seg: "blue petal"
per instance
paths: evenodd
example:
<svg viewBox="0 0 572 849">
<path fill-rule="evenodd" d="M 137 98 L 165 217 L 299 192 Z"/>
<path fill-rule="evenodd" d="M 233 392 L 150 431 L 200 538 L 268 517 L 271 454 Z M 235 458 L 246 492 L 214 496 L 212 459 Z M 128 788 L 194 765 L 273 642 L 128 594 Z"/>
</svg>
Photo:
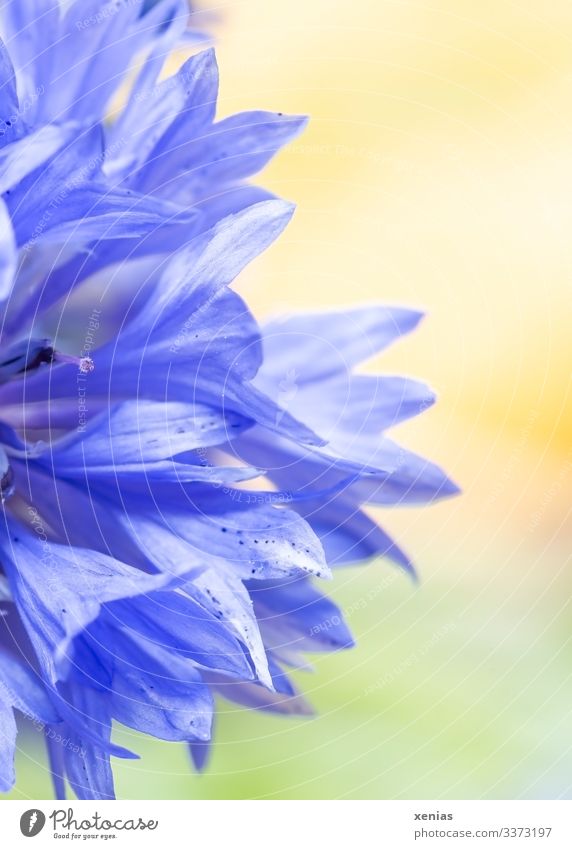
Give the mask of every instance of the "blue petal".
<svg viewBox="0 0 572 849">
<path fill-rule="evenodd" d="M 0 792 L 8 792 L 12 787 L 15 781 L 14 764 L 14 759 L 17 731 L 16 724 L 12 709 L 9 703 L 2 698 L 2 694 L 0 691 Z"/>
<path fill-rule="evenodd" d="M 149 108 L 149 99 L 155 95 L 155 85 L 165 64 L 165 59 L 176 44 L 191 33 L 187 30 L 188 20 L 188 11 L 185 0 L 160 0 L 160 2 L 145 2 L 143 13 L 155 6 L 153 16 L 147 15 L 147 29 L 152 16 L 154 23 L 158 22 L 157 12 L 161 12 L 161 5 L 166 12 L 131 90 L 130 95 L 119 116 L 110 128 L 109 160 L 113 160 L 116 150 L 125 146 L 131 147 L 131 134 L 138 125 L 138 121 L 146 120 L 144 112 Z M 164 98 L 165 91 L 160 91 Z M 121 133 L 116 132 L 121 127 Z"/>
<path fill-rule="evenodd" d="M 304 505 L 303 513 L 310 524 L 321 539 L 329 563 L 333 566 L 355 563 L 377 557 L 387 557 L 412 575 L 415 575 L 413 564 L 408 556 L 377 523 L 361 510 L 356 502 L 351 499 L 351 492 L 344 496 L 334 499 L 323 505 L 313 504 Z"/>
<path fill-rule="evenodd" d="M 262 362 L 257 325 L 240 298 L 225 287 L 239 271 L 277 236 L 291 215 L 291 206 L 277 201 L 269 201 L 249 208 L 223 221 L 211 232 L 193 241 L 193 249 L 183 251 L 169 263 L 160 284 L 142 310 L 115 342 L 93 353 L 96 368 L 89 381 L 91 399 L 96 403 L 99 398 L 157 397 L 163 400 L 199 401 L 253 419 L 304 444 L 319 445 L 324 443 L 310 429 L 296 420 L 248 382 Z M 55 372 L 31 377 L 25 384 L 26 403 L 44 398 L 48 379 L 51 399 L 77 397 L 77 368 L 63 366 Z M 22 398 L 24 385 L 3 389 L 3 404 L 14 405 Z"/>
<path fill-rule="evenodd" d="M 10 296 L 14 283 L 17 265 L 17 250 L 14 233 L 10 216 L 4 202 L 0 198 L 0 300 L 5 300 Z"/>
<path fill-rule="evenodd" d="M 41 48 L 49 54 L 50 61 L 46 68 L 42 81 L 45 85 L 46 91 L 39 102 L 34 116 L 36 121 L 64 120 L 68 118 L 85 121 L 91 118 L 100 119 L 104 116 L 108 102 L 119 85 L 137 51 L 155 36 L 153 22 L 157 20 L 157 15 L 149 15 L 145 20 L 140 17 L 142 0 L 120 3 L 105 15 L 105 7 L 100 0 L 82 0 L 68 7 L 50 41 Z"/>
<path fill-rule="evenodd" d="M 240 639 L 247 648 L 258 678 L 261 682 L 271 689 L 273 686 L 265 650 L 252 602 L 242 581 L 233 574 L 232 568 L 223 568 L 219 567 L 206 570 L 193 579 L 192 592 L 200 600 L 202 604 L 224 623 L 226 627 Z"/>
<path fill-rule="evenodd" d="M 307 117 L 257 111 L 238 114 L 214 124 L 209 132 L 202 132 L 197 138 L 179 133 L 166 135 L 153 152 L 155 158 L 141 177 L 143 187 L 148 190 L 159 190 L 181 201 L 191 193 L 196 200 L 212 193 L 208 190 L 213 184 L 222 186 L 235 184 L 262 169 L 280 148 L 301 133 L 307 124 Z M 178 181 L 183 174 L 186 180 Z"/>
<path fill-rule="evenodd" d="M 250 425 L 249 420 L 239 416 L 224 416 L 219 410 L 199 404 L 169 402 L 161 403 L 144 399 L 125 402 L 110 409 L 88 425 L 85 433 L 76 434 L 55 444 L 54 449 L 58 467 L 63 470 L 84 463 L 86 457 L 90 459 L 89 466 L 109 466 L 157 461 L 197 449 L 219 445 L 227 440 L 230 434 L 237 434 Z"/>
<path fill-rule="evenodd" d="M 19 102 L 16 89 L 15 73 L 9 53 L 4 45 L 0 40 L 0 147 L 15 139 L 23 132 L 21 123 Z"/>
<path fill-rule="evenodd" d="M 109 752 L 98 746 L 72 726 L 66 726 L 62 734 L 65 742 L 55 743 L 61 747 L 66 774 L 72 788 L 78 799 L 115 799 L 115 793 Z M 108 700 L 105 695 L 89 687 L 70 684 L 67 689 L 68 699 L 82 716 L 84 723 L 93 730 L 93 734 L 109 742 L 111 735 L 111 721 Z"/>
<path fill-rule="evenodd" d="M 113 714 L 116 720 L 138 731 L 152 735 L 160 739 L 173 741 L 210 740 L 213 705 L 212 695 L 197 669 L 176 654 L 147 640 L 127 638 L 116 632 L 113 641 L 115 664 L 112 689 L 110 695 Z"/>
<path fill-rule="evenodd" d="M 59 0 L 5 0 L 0 10 L 0 31 L 9 51 L 17 72 L 19 93 L 21 100 L 33 105 L 48 77 L 51 52 L 45 48 L 55 40 L 59 26 L 60 10 Z"/>
<path fill-rule="evenodd" d="M 55 798 L 58 800 L 66 800 L 65 777 L 65 769 L 62 749 L 59 743 L 55 743 L 56 731 L 48 727 L 46 737 L 46 744 L 48 755 L 51 776 L 54 789 Z"/>
<path fill-rule="evenodd" d="M 190 222 L 194 215 L 167 201 L 142 195 L 131 190 L 113 187 L 97 176 L 80 172 L 77 177 L 69 173 L 66 156 L 59 155 L 41 175 L 34 174 L 23 182 L 18 191 L 12 194 L 8 203 L 19 245 L 29 244 L 64 243 L 73 237 L 75 251 L 94 241 L 107 241 L 142 237 L 167 221 Z M 43 306 L 54 301 L 62 292 L 58 292 L 43 300 Z M 70 144 L 66 152 L 77 163 L 77 153 Z M 44 200 L 38 203 L 38 197 Z"/>
<path fill-rule="evenodd" d="M 301 383 L 309 383 L 345 373 L 353 367 L 377 354 L 403 335 L 414 330 L 422 317 L 422 312 L 401 307 L 370 305 L 343 310 L 318 313 L 306 313 L 278 319 L 267 323 L 264 328 L 264 375 L 276 375 L 282 380 L 293 368 L 299 372 Z"/>
<path fill-rule="evenodd" d="M 44 542 L 45 532 L 40 522 L 41 536 L 34 536 L 12 523 L 9 540 L 2 541 L 3 562 L 9 577 L 14 599 L 39 659 L 43 673 L 52 684 L 62 677 L 69 666 L 71 643 L 78 634 L 99 615 L 101 605 L 114 599 L 137 595 L 165 582 L 165 577 L 145 575 L 98 552 Z"/>
<path fill-rule="evenodd" d="M 168 695 L 156 692 L 157 683 L 151 684 L 154 679 L 146 671 L 126 668 L 114 680 L 113 705 L 114 714 L 118 721 L 127 726 L 160 739 L 170 741 L 188 741 L 194 739 L 210 740 L 210 723 L 212 712 L 212 698 L 208 686 L 202 682 L 197 672 L 197 681 L 187 681 L 170 685 Z"/>
<path fill-rule="evenodd" d="M 458 494 L 461 490 L 445 473 L 439 466 L 384 437 L 379 442 L 376 452 L 368 458 L 368 464 L 381 470 L 379 474 L 364 477 L 355 489 L 359 499 L 380 505 L 421 504 L 428 503 Z"/>
<path fill-rule="evenodd" d="M 35 170 L 45 165 L 57 152 L 62 150 L 72 137 L 73 133 L 78 131 L 70 124 L 65 125 L 47 125 L 28 135 L 20 141 L 8 145 L 0 151 L 0 193 L 4 194 L 22 181 Z M 70 164 L 67 155 L 65 161 L 65 165 L 69 170 Z M 33 203 L 38 203 L 38 196 L 34 195 Z M 65 177 L 69 177 L 70 172 L 64 170 Z M 61 185 L 55 184 L 53 188 L 61 189 Z M 47 199 L 51 202 L 55 198 L 51 196 Z M 73 161 L 73 166 L 77 166 L 77 161 Z"/>
<path fill-rule="evenodd" d="M 284 693 L 278 691 L 270 692 L 263 685 L 247 682 L 235 682 L 229 679 L 218 678 L 211 681 L 213 687 L 223 698 L 237 703 L 247 708 L 285 715 L 312 716 L 314 711 L 305 698 L 294 689 L 294 694 Z"/>
<path fill-rule="evenodd" d="M 60 718 L 37 675 L 25 662 L 19 661 L 16 657 L 0 647 L 0 695 L 4 692 L 7 701 L 29 718 L 41 723 L 49 723 L 58 722 Z"/>
<path fill-rule="evenodd" d="M 126 402 L 111 408 L 88 424 L 84 432 L 75 432 L 51 446 L 48 460 L 58 477 L 85 479 L 97 485 L 97 478 L 104 479 L 108 498 L 115 492 L 121 498 L 121 489 L 131 478 L 137 487 L 143 487 L 154 479 L 181 481 L 202 480 L 225 483 L 247 480 L 260 474 L 256 469 L 234 467 L 226 468 L 206 463 L 204 449 L 224 442 L 251 424 L 246 418 L 235 415 L 223 415 L 216 409 L 198 404 L 168 403 L 141 400 Z M 168 459 L 178 456 L 179 463 Z"/>
<path fill-rule="evenodd" d="M 189 751 L 195 770 L 200 773 L 204 772 L 208 765 L 212 754 L 212 740 L 192 742 L 189 745 Z"/>
<path fill-rule="evenodd" d="M 235 574 L 243 579 L 267 579 L 312 574 L 328 579 L 330 573 L 320 542 L 306 522 L 296 513 L 291 510 L 268 505 L 266 498 L 249 491 L 220 492 L 216 489 L 201 492 L 196 485 L 187 495 L 185 502 L 162 505 L 163 521 L 167 521 L 171 532 L 186 542 L 200 559 L 201 554 L 221 558 L 231 564 Z M 141 504 L 134 499 L 126 499 L 126 509 L 132 515 L 141 511 Z"/>
<path fill-rule="evenodd" d="M 272 649 L 286 648 L 296 651 L 328 651 L 349 648 L 354 645 L 353 639 L 343 619 L 343 615 L 336 605 L 316 590 L 308 579 L 298 579 L 287 581 L 249 584 L 249 589 L 252 596 L 257 617 L 266 643 Z"/>
<path fill-rule="evenodd" d="M 142 555 L 139 547 L 132 537 L 132 527 L 122 528 L 122 508 L 113 506 L 108 500 L 87 489 L 84 480 L 73 483 L 54 476 L 53 470 L 45 468 L 38 463 L 14 459 L 12 463 L 16 490 L 20 498 L 30 506 L 29 513 L 35 517 L 35 510 L 39 518 L 38 524 L 50 528 L 55 538 L 65 540 L 72 546 L 91 549 L 112 555 L 116 560 L 136 566 L 146 571 L 155 571 L 150 566 L 150 561 Z"/>
<path fill-rule="evenodd" d="M 294 697 L 298 694 L 293 684 L 275 658 L 274 653 L 269 651 L 269 665 L 272 675 L 273 686 L 276 692 L 290 697 Z"/>
<path fill-rule="evenodd" d="M 228 117 L 214 125 L 211 134 L 201 141 L 201 153 L 192 157 L 191 176 L 197 172 L 202 182 L 212 181 L 230 183 L 243 179 L 256 173 L 264 167 L 280 148 L 300 134 L 308 123 L 307 117 L 270 112 L 250 111 Z"/>
<path fill-rule="evenodd" d="M 253 676 L 242 646 L 224 624 L 187 593 L 156 592 L 146 597 L 114 602 L 107 607 L 107 619 L 121 623 L 122 629 L 127 629 L 131 641 L 152 641 L 161 649 L 187 657 L 200 667 L 219 671 L 247 679 Z"/>
<path fill-rule="evenodd" d="M 424 383 L 405 377 L 350 374 L 321 381 L 318 387 L 315 383 L 304 383 L 303 374 L 293 370 L 279 381 L 255 380 L 270 395 L 285 405 L 296 418 L 301 419 L 328 442 L 328 452 L 351 458 L 354 447 L 358 445 L 360 457 L 374 452 L 381 433 L 407 419 L 420 414 L 430 408 L 436 400 L 435 393 Z"/>
<path fill-rule="evenodd" d="M 161 82 L 154 88 L 144 84 L 164 61 L 164 51 L 158 58 L 153 54 L 142 72 L 141 77 L 110 135 L 109 149 L 118 148 L 118 153 L 106 159 L 106 173 L 116 175 L 124 175 L 134 187 L 147 191 L 162 187 L 165 178 L 160 157 L 168 152 L 168 180 L 177 175 L 176 160 L 178 148 L 190 138 L 204 132 L 204 127 L 211 124 L 215 113 L 218 90 L 218 73 L 214 51 L 211 49 L 189 58 L 176 74 Z"/>
<path fill-rule="evenodd" d="M 220 188 L 216 193 L 208 195 L 195 204 L 195 208 L 201 215 L 200 222 L 201 230 L 211 229 L 217 222 L 250 206 L 270 200 L 275 200 L 276 196 L 270 192 L 260 187 L 247 184 L 235 184 Z"/>
<path fill-rule="evenodd" d="M 131 728 L 168 740 L 205 740 L 209 738 L 213 705 L 210 691 L 204 683 L 195 662 L 186 651 L 189 645 L 177 646 L 164 644 L 165 639 L 177 641 L 176 634 L 169 632 L 172 617 L 167 617 L 165 630 L 160 634 L 145 616 L 133 626 L 136 617 L 134 612 L 114 604 L 107 610 L 104 618 L 89 629 L 82 639 L 93 655 L 98 657 L 101 667 L 107 670 L 104 678 L 97 672 L 91 684 L 107 696 L 114 718 Z M 196 642 L 201 640 L 201 631 L 207 642 L 212 639 L 208 629 L 192 615 L 197 612 L 187 606 L 184 611 L 188 618 L 187 629 L 194 632 Z M 236 643 L 220 641 L 220 629 L 216 641 L 216 651 L 228 651 L 230 658 L 237 650 Z M 236 664 L 225 660 L 223 664 L 232 674 L 249 672 L 244 663 Z M 162 602 L 158 596 L 153 602 L 159 606 Z M 93 671 L 93 661 L 87 665 Z M 192 655 L 198 652 L 196 644 Z"/>
<path fill-rule="evenodd" d="M 163 330 L 181 327 L 181 315 L 192 316 L 196 310 L 206 311 L 210 300 L 224 287 L 229 285 L 251 261 L 264 251 L 280 234 L 291 219 L 294 209 L 293 205 L 284 201 L 272 200 L 257 204 L 224 219 L 209 232 L 190 243 L 189 247 L 178 252 L 169 262 L 162 276 L 161 285 L 154 289 L 148 302 L 139 317 L 139 321 L 151 320 L 150 327 L 156 323 Z"/>
</svg>

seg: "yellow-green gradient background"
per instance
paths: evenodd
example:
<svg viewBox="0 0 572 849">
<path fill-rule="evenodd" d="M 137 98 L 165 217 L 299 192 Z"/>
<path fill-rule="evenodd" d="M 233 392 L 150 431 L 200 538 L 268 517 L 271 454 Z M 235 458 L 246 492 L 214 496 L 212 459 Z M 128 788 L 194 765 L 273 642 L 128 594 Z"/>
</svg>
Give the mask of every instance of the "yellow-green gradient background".
<svg viewBox="0 0 572 849">
<path fill-rule="evenodd" d="M 425 307 L 429 315 L 421 329 L 371 365 L 426 378 L 440 393 L 437 408 L 394 432 L 405 444 L 445 465 L 464 490 L 464 496 L 427 509 L 385 511 L 384 524 L 413 555 L 422 579 L 417 589 L 386 562 L 340 571 L 328 589 L 347 612 L 359 646 L 350 653 L 315 658 L 315 674 L 297 676 L 319 713 L 314 720 L 281 719 L 221 706 L 214 757 L 206 776 L 191 775 L 184 748 L 119 734 L 119 740 L 144 752 L 142 762 L 116 762 L 118 796 L 136 798 L 549 798 L 572 795 L 572 636 L 569 502 L 572 478 L 570 403 L 572 148 L 572 6 L 568 0 L 418 0 L 238 0 L 216 6 L 222 84 L 220 114 L 257 107 L 311 115 L 310 129 L 267 169 L 260 182 L 299 204 L 295 219 L 281 240 L 241 278 L 241 289 L 260 318 L 287 308 L 326 307 L 377 300 Z M 37 750 L 28 742 L 18 757 L 19 788 L 13 797 L 50 795 L 49 780 Z"/>
</svg>

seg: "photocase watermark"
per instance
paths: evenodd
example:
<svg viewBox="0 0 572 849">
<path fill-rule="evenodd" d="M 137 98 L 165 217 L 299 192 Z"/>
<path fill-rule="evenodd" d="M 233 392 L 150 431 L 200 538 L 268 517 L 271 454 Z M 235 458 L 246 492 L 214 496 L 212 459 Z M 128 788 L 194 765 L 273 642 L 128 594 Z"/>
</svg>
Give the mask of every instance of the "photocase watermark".
<svg viewBox="0 0 572 849">
<path fill-rule="evenodd" d="M 216 290 L 184 321 L 174 341 L 169 347 L 169 351 L 175 354 L 179 354 L 180 350 L 186 346 L 190 337 L 198 338 L 199 334 L 197 331 L 197 320 L 199 316 L 208 310 L 221 294 L 221 290 Z M 187 281 L 184 279 L 179 283 L 181 289 L 185 286 Z"/>
<path fill-rule="evenodd" d="M 572 457 L 568 457 L 560 469 L 558 475 L 549 487 L 542 495 L 538 509 L 532 514 L 529 526 L 529 533 L 534 532 L 542 520 L 546 512 L 555 499 L 562 490 L 566 480 L 572 471 Z"/>
<path fill-rule="evenodd" d="M 195 313 L 188 318 L 186 320 L 181 327 L 174 341 L 170 346 L 169 350 L 171 353 L 178 354 L 182 348 L 186 345 L 189 338 L 193 334 L 192 329 L 195 318 Z"/>
<path fill-rule="evenodd" d="M 132 97 L 130 102 L 138 104 L 144 103 L 149 101 L 163 99 L 167 93 L 174 89 L 191 85 L 200 80 L 205 81 L 218 79 L 218 72 L 216 64 L 211 65 L 204 66 L 199 70 L 192 66 L 182 66 L 177 73 L 173 74 L 160 82 L 160 84 L 148 89 L 143 89 L 135 93 Z"/>
<path fill-rule="evenodd" d="M 89 317 L 82 350 L 80 354 L 81 360 L 81 364 L 76 378 L 78 411 L 78 418 L 77 433 L 83 433 L 86 431 L 88 416 L 87 394 L 88 376 L 94 368 L 93 360 L 91 358 L 91 353 L 94 347 L 96 334 L 100 327 L 101 310 L 94 308 Z"/>
<path fill-rule="evenodd" d="M 29 254 L 48 227 L 56 211 L 65 204 L 71 194 L 81 188 L 92 175 L 95 169 L 99 168 L 104 164 L 105 160 L 120 150 L 126 145 L 127 137 L 123 136 L 117 139 L 102 152 L 90 158 L 82 167 L 75 171 L 64 183 L 61 189 L 52 199 L 34 229 L 29 239 L 21 249 L 23 254 Z"/>
<path fill-rule="evenodd" d="M 264 505 L 281 504 L 292 502 L 294 496 L 292 492 L 257 492 L 253 490 L 242 490 L 224 486 L 219 486 L 219 492 L 228 496 L 231 500 L 239 503 Z"/>
<path fill-rule="evenodd" d="M 82 756 L 86 756 L 87 752 L 85 748 L 75 743 L 69 737 L 64 737 L 55 727 L 49 726 L 39 720 L 28 717 L 30 718 L 34 727 L 43 733 L 47 740 L 49 740 L 65 749 Z"/>
<path fill-rule="evenodd" d="M 28 505 L 28 518 L 31 527 L 40 541 L 42 546 L 42 553 L 41 560 L 47 567 L 57 568 L 58 563 L 57 559 L 54 554 L 48 536 L 44 521 L 34 506 Z M 51 592 L 52 588 L 48 586 L 47 589 Z"/>
<path fill-rule="evenodd" d="M 0 119 L 0 139 L 9 134 L 13 135 L 15 128 L 24 117 L 33 107 L 41 96 L 45 94 L 45 87 L 42 85 L 36 88 L 36 90 L 21 100 L 19 104 L 19 108 L 11 114 Z"/>
<path fill-rule="evenodd" d="M 88 319 L 87 330 L 84 339 L 84 343 L 82 351 L 80 353 L 80 357 L 88 359 L 94 346 L 95 336 L 100 327 L 101 310 L 94 308 L 91 313 Z"/>
<path fill-rule="evenodd" d="M 529 412 L 526 420 L 520 431 L 518 439 L 514 442 L 512 449 L 503 468 L 495 477 L 495 481 L 489 493 L 486 503 L 489 505 L 493 505 L 504 491 L 508 483 L 511 479 L 515 471 L 520 465 L 525 450 L 529 441 L 535 424 L 539 416 L 539 411 L 532 408 Z"/>
<path fill-rule="evenodd" d="M 277 401 L 280 408 L 276 415 L 276 425 L 279 425 L 282 419 L 292 404 L 298 393 L 299 386 L 297 381 L 299 376 L 295 368 L 288 370 L 284 378 L 279 382 L 278 389 L 278 394 Z"/>
<path fill-rule="evenodd" d="M 313 635 L 328 631 L 339 626 L 343 622 L 350 619 L 355 612 L 362 611 L 386 589 L 398 579 L 400 572 L 394 571 L 386 576 L 365 594 L 344 609 L 344 614 L 335 614 L 312 626 L 309 633 Z"/>
<path fill-rule="evenodd" d="M 8 580 L 6 576 L 0 574 L 0 602 L 12 600 L 12 595 L 10 590 L 10 586 Z M 0 609 L 0 615 L 2 615 L 2 611 Z"/>
<path fill-rule="evenodd" d="M 30 527 L 34 532 L 40 542 L 41 546 L 40 562 L 43 567 L 44 581 L 44 588 L 46 593 L 53 598 L 59 598 L 64 596 L 59 573 L 60 561 L 54 550 L 49 538 L 45 522 L 33 505 L 28 505 L 28 519 Z"/>
<path fill-rule="evenodd" d="M 369 695 L 391 684 L 399 677 L 422 661 L 446 636 L 455 631 L 458 626 L 454 620 L 445 624 L 433 632 L 430 638 L 417 650 L 409 655 L 403 660 L 389 670 L 381 677 L 367 687 L 364 692 L 365 695 Z"/>
<path fill-rule="evenodd" d="M 140 0 L 110 0 L 105 4 L 95 13 L 75 22 L 76 29 L 81 31 L 100 24 L 108 20 L 123 10 L 131 7 L 140 6 Z"/>
<path fill-rule="evenodd" d="M 21 694 L 16 693 L 6 682 L 2 682 L 0 686 L 2 691 L 7 697 L 10 703 L 17 706 L 19 711 L 24 718 L 29 721 L 34 728 L 45 736 L 46 739 L 74 753 L 84 756 L 87 754 L 85 748 L 77 744 L 68 736 L 64 736 L 57 730 L 57 726 L 49 725 L 35 716 L 31 714 L 26 710 L 21 698 Z"/>
<path fill-rule="evenodd" d="M 315 157 L 326 157 L 365 162 L 386 168 L 388 172 L 397 176 L 418 175 L 422 174 L 422 170 L 415 160 L 383 153 L 375 146 L 369 147 L 365 145 L 353 145 L 341 143 L 311 143 L 300 141 L 292 144 L 292 151 L 299 155 Z"/>
</svg>

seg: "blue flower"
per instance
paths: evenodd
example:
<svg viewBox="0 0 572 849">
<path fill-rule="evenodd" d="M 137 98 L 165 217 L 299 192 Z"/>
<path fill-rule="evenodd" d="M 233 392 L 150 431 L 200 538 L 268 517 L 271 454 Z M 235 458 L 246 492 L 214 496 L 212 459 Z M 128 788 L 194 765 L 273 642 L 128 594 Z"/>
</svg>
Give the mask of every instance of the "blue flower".
<svg viewBox="0 0 572 849">
<path fill-rule="evenodd" d="M 137 756 L 111 742 L 113 721 L 163 740 L 186 743 L 198 770 L 207 764 L 216 696 L 256 709 L 305 715 L 311 709 L 289 679 L 289 670 L 304 665 L 304 653 L 349 648 L 353 642 L 340 611 L 317 587 L 337 566 L 383 555 L 412 572 L 410 559 L 362 507 L 431 502 L 458 490 L 438 467 L 390 441 L 386 431 L 434 403 L 433 392 L 416 380 L 359 373 L 359 365 L 417 326 L 421 316 L 413 310 L 375 305 L 333 313 L 292 316 L 260 327 L 232 285 L 245 266 L 277 238 L 292 216 L 292 206 L 244 183 L 304 122 L 257 112 L 215 122 L 216 65 L 211 51 L 195 54 L 173 78 L 156 83 L 166 54 L 183 34 L 188 14 L 178 2 L 74 2 L 62 13 L 57 2 L 19 2 L 3 6 L 5 115 L 10 115 L 0 152 L 3 228 L 0 296 L 3 302 L 0 348 L 0 492 L 3 504 L 0 547 L 0 790 L 12 786 L 16 707 L 45 733 L 56 794 L 65 797 L 66 780 L 79 798 L 114 798 L 111 758 Z M 145 56 L 124 109 L 103 126 L 110 99 L 141 50 Z M 17 113 L 22 96 L 44 87 L 27 115 Z M 52 205 L 55 192 L 68 181 L 62 200 Z M 99 305 L 86 312 L 86 293 Z"/>
<path fill-rule="evenodd" d="M 151 273 L 162 259 L 229 214 L 273 196 L 244 182 L 305 127 L 306 118 L 259 111 L 246 112 L 217 121 L 218 72 L 213 49 L 191 56 L 174 75 L 160 82 L 158 78 L 173 46 L 198 40 L 195 30 L 189 28 L 189 0 L 160 0 L 147 11 L 142 0 L 80 0 L 64 5 L 55 0 L 8 0 L 0 10 L 0 128 L 0 219 L 4 260 L 0 269 L 0 299 L 8 299 L 15 289 L 3 327 L 18 333 L 30 312 L 47 309 L 96 272 L 129 259 L 146 261 L 146 273 Z M 128 69 L 136 76 L 127 103 L 105 120 Z M 16 292 L 26 291 L 25 303 Z"/>
</svg>

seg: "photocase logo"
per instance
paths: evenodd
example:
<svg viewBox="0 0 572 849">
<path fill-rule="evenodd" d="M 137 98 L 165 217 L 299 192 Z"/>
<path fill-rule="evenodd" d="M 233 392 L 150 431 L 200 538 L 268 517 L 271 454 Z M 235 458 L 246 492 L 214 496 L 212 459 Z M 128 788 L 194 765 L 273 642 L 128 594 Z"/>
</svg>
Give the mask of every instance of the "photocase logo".
<svg viewBox="0 0 572 849">
<path fill-rule="evenodd" d="M 46 818 L 43 812 L 37 809 L 31 809 L 22 814 L 20 821 L 20 828 L 23 835 L 27 837 L 33 837 L 39 834 L 45 825 Z"/>
<path fill-rule="evenodd" d="M 297 380 L 299 376 L 296 370 L 292 368 L 287 371 L 284 379 L 280 381 L 277 401 L 281 409 L 277 412 L 276 419 L 276 424 L 279 425 L 287 410 L 294 400 L 298 392 L 298 385 Z"/>
</svg>

